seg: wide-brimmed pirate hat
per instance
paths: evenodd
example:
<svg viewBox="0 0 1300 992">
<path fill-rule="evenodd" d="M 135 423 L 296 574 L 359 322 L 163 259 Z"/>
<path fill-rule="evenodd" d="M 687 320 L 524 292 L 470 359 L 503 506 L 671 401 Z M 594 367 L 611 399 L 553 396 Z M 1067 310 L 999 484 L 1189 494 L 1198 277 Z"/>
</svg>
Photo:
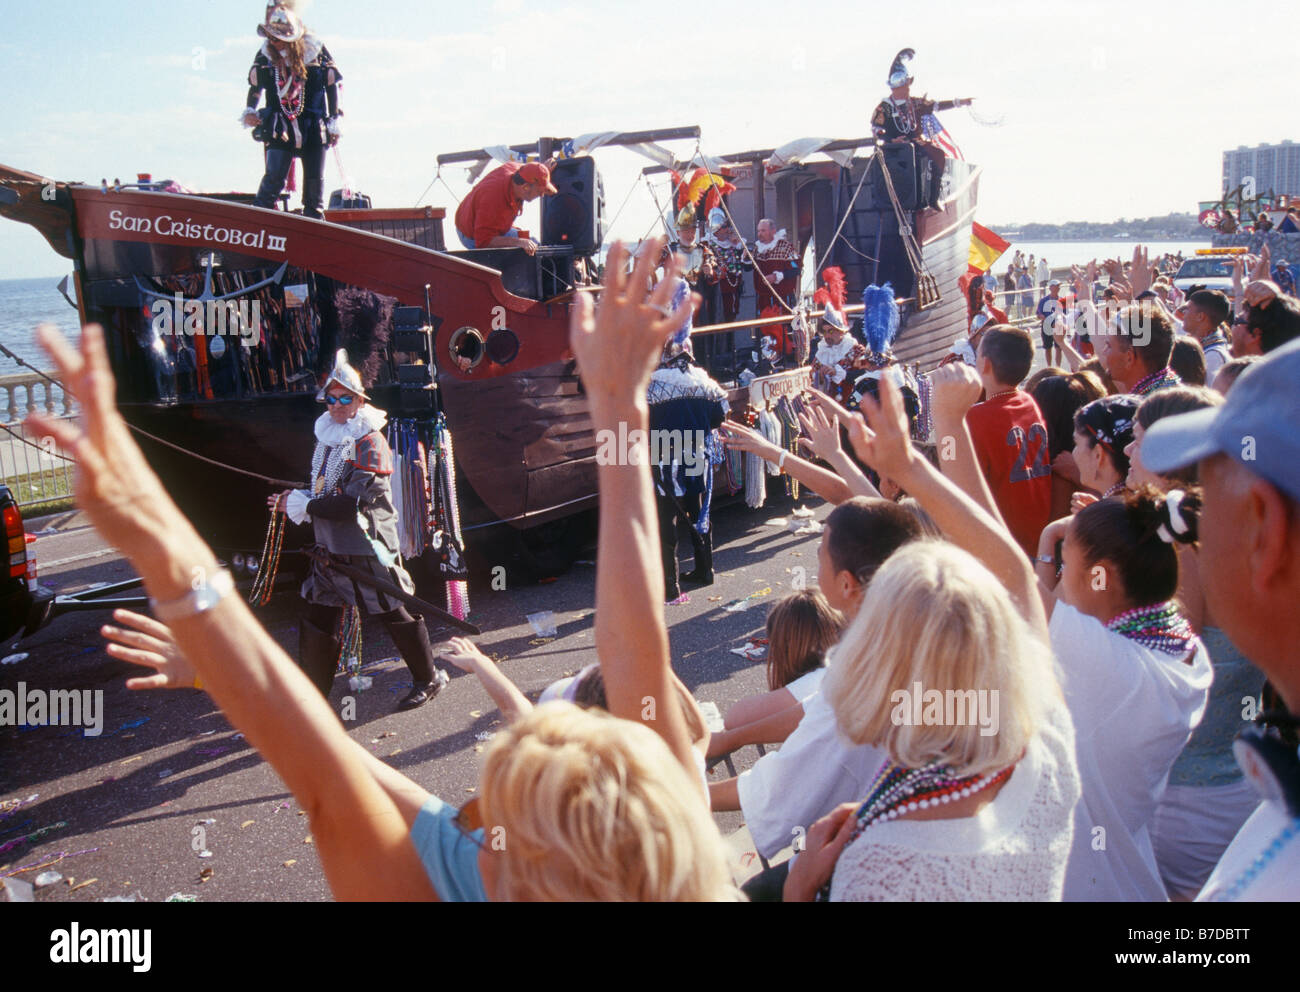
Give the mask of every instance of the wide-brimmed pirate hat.
<svg viewBox="0 0 1300 992">
<path fill-rule="evenodd" d="M 336 354 L 335 364 L 318 393 L 316 398 L 318 402 L 324 403 L 329 389 L 332 384 L 340 385 L 368 402 L 371 398 L 366 394 L 360 374 L 349 362 L 347 353 L 345 349 L 339 349 Z"/>
<path fill-rule="evenodd" d="M 269 39 L 289 43 L 298 41 L 305 35 L 306 29 L 299 17 L 284 5 L 277 4 L 268 8 L 264 23 L 258 26 L 257 33 Z"/>
</svg>

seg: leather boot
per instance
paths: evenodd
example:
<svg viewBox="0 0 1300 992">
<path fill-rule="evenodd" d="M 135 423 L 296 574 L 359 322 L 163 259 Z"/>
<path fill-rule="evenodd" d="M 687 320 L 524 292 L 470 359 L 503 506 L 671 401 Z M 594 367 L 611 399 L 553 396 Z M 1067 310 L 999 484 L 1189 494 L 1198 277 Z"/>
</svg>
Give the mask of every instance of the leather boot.
<svg viewBox="0 0 1300 992">
<path fill-rule="evenodd" d="M 692 571 L 681 575 L 681 582 L 705 586 L 712 585 L 714 581 L 712 562 L 711 532 L 702 535 L 692 526 L 689 531 L 694 549 L 694 566 Z"/>
<path fill-rule="evenodd" d="M 429 634 L 423 617 L 417 617 L 409 621 L 393 621 L 388 624 L 388 631 L 412 675 L 413 689 L 399 704 L 399 709 L 411 709 L 419 706 L 436 696 L 443 686 L 449 682 L 448 674 L 434 666 Z"/>
<path fill-rule="evenodd" d="M 328 699 L 336 671 L 340 646 L 336 638 L 330 633 L 323 631 L 305 617 L 299 623 L 299 666 L 325 698 Z"/>
</svg>

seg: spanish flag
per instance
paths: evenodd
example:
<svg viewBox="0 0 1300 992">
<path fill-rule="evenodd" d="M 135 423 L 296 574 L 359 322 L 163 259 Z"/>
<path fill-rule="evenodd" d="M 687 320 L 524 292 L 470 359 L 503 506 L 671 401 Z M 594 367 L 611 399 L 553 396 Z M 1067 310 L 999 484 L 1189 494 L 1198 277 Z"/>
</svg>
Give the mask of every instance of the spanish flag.
<svg viewBox="0 0 1300 992">
<path fill-rule="evenodd" d="M 1010 247 L 1010 243 L 982 225 L 973 222 L 971 242 L 968 259 L 970 268 L 982 272 L 988 271 L 997 260 Z"/>
</svg>

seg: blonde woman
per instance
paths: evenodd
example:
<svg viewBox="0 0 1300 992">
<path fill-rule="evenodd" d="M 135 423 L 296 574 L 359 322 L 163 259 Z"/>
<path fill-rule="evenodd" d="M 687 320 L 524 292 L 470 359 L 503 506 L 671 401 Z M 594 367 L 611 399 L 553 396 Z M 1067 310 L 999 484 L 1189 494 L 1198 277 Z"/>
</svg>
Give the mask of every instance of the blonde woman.
<svg viewBox="0 0 1300 992">
<path fill-rule="evenodd" d="M 646 453 L 626 466 L 603 466 L 597 471 L 602 497 L 623 509 L 602 519 L 598 557 L 596 640 L 612 717 L 557 703 L 538 708 L 498 736 L 488 754 L 481 785 L 480 831 L 405 777 L 370 757 L 346 734 L 327 704 L 232 591 L 232 581 L 149 469 L 114 405 L 114 385 L 101 329 L 86 328 L 79 355 L 51 328 L 41 329 L 42 342 L 82 411 L 83 427 L 37 415 L 29 423 L 73 454 L 78 463 L 77 499 L 103 537 L 127 553 L 178 646 L 150 681 L 176 685 L 185 663 L 234 725 L 261 751 L 310 815 L 313 837 L 333 893 L 338 899 L 615 899 L 694 900 L 734 898 L 724 848 L 694 778 L 697 765 L 682 708 L 668 704 L 675 693 L 659 599 L 663 578 L 656 549 L 654 504 Z M 628 277 L 621 245 L 612 248 L 598 320 L 585 296 L 576 305 L 571 338 L 587 388 L 596 429 L 619 424 L 647 433 L 646 383 L 663 343 L 681 321 L 669 309 L 673 280 L 648 294 L 650 266 L 663 244 L 658 242 Z"/>
<path fill-rule="evenodd" d="M 1026 558 L 1004 527 L 911 448 L 901 396 L 890 380 L 882 379 L 881 402 L 862 400 L 870 427 L 856 450 L 870 466 L 904 485 L 958 547 L 930 540 L 905 545 L 884 564 L 869 587 L 860 610 L 832 655 L 824 689 L 842 733 L 855 744 L 877 746 L 886 756 L 862 801 L 837 808 L 808 831 L 807 852 L 797 858 L 784 888 L 786 901 L 811 899 L 828 884 L 832 900 L 1053 900 L 1061 898 L 1079 788 L 1072 727 L 1046 643 L 1045 615 Z M 934 376 L 936 405 L 946 402 L 950 378 L 962 389 L 961 372 L 940 370 Z M 964 460 L 974 461 L 969 439 L 962 427 Z"/>
</svg>

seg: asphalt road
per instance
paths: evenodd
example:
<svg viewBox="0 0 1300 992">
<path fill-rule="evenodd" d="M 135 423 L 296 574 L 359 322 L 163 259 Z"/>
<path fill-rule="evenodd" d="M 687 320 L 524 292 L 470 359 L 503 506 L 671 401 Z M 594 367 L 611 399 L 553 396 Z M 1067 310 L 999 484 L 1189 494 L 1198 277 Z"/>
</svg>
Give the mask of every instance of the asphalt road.
<svg viewBox="0 0 1300 992">
<path fill-rule="evenodd" d="M 68 614 L 21 643 L 0 645 L 0 689 L 86 689 L 103 692 L 103 732 L 86 738 L 79 727 L 0 728 L 0 875 L 32 881 L 45 871 L 59 872 L 64 880 L 36 889 L 36 901 L 94 901 L 116 896 L 159 902 L 177 893 L 204 901 L 311 901 L 331 898 L 305 816 L 274 771 L 236 732 L 204 693 L 196 690 L 131 692 L 124 680 L 141 670 L 107 657 L 97 630 L 107 613 Z M 767 605 L 803 580 L 815 583 L 818 534 L 797 535 L 772 520 L 789 520 L 794 503 L 781 499 L 755 511 L 738 502 L 715 511 L 715 586 L 692 590 L 690 604 L 666 607 L 675 669 L 699 700 L 721 708 L 766 688 L 762 661 L 750 661 L 730 651 L 763 632 Z M 353 695 L 356 719 L 345 724 L 353 738 L 427 789 L 455 805 L 473 796 L 481 752 L 502 721 L 475 677 L 458 672 L 436 700 L 412 712 L 394 710 L 409 687 L 409 675 L 380 624 L 366 629 L 363 672 L 374 680 L 370 689 L 353 693 L 340 675 L 330 697 L 336 712 Z M 594 567 L 580 563 L 554 581 L 495 590 L 488 586 L 471 588 L 471 618 L 485 631 L 477 643 L 534 700 L 546 685 L 593 662 Z M 74 513 L 30 522 L 43 583 L 63 594 L 132 577 L 131 568 Z M 291 654 L 296 653 L 298 599 L 294 587 L 285 587 L 259 614 L 270 632 Z M 526 617 L 546 610 L 554 614 L 557 637 L 540 638 Z M 741 826 L 738 813 L 716 816 L 725 835 Z M 812 496 L 801 501 L 822 520 L 831 508 Z M 757 754 L 751 747 L 737 756 L 740 769 L 752 763 Z M 743 598 L 750 608 L 731 612 L 723 608 Z M 594 544 L 581 557 L 595 558 Z"/>
</svg>

